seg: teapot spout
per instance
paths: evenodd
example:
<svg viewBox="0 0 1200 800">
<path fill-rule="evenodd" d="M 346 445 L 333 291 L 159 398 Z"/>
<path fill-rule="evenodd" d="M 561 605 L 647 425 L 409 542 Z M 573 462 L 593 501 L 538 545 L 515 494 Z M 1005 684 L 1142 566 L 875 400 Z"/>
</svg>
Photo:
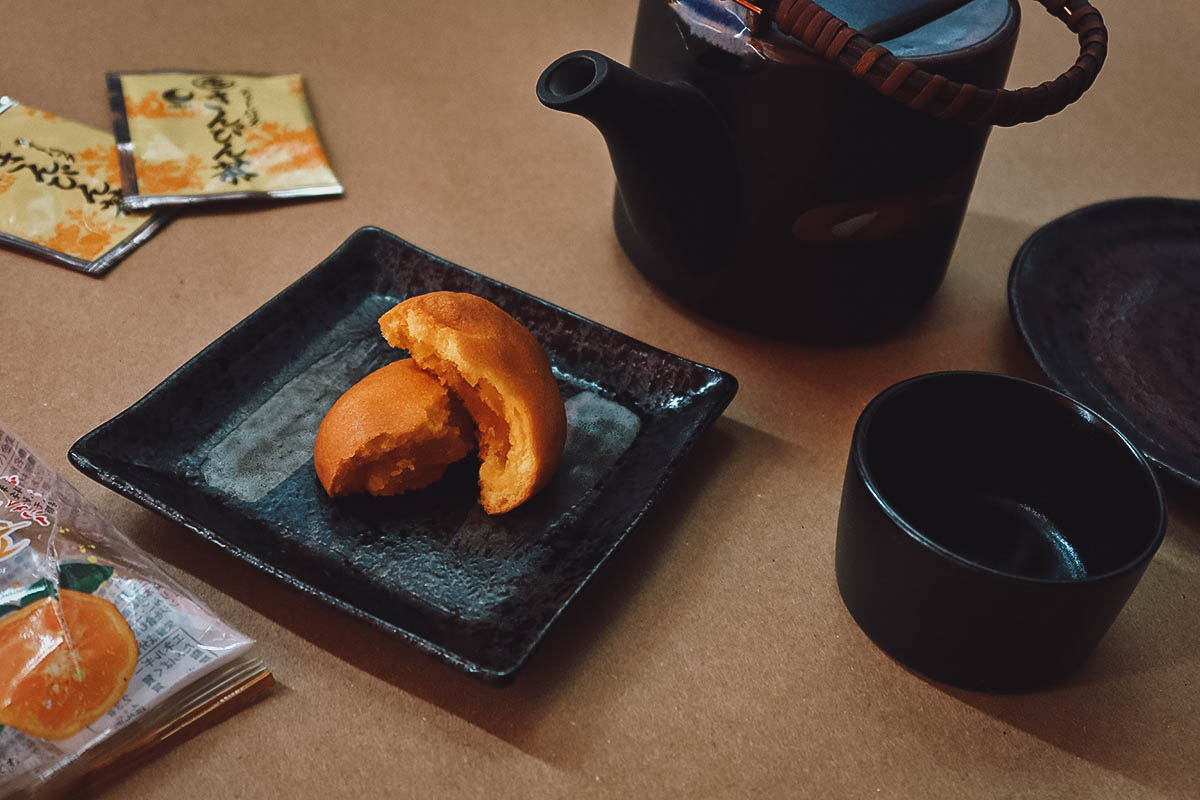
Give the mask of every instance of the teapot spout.
<svg viewBox="0 0 1200 800">
<path fill-rule="evenodd" d="M 654 252 L 656 258 L 699 272 L 724 261 L 731 251 L 739 222 L 739 183 L 734 148 L 726 124 L 710 101 L 697 88 L 682 82 L 668 83 L 647 78 L 601 54 L 584 50 L 563 55 L 543 71 L 536 88 L 538 99 L 548 108 L 580 115 L 596 126 L 606 141 L 617 180 L 617 214 L 626 214 L 632 235 L 640 239 L 636 248 L 623 241 L 627 251 Z"/>
</svg>

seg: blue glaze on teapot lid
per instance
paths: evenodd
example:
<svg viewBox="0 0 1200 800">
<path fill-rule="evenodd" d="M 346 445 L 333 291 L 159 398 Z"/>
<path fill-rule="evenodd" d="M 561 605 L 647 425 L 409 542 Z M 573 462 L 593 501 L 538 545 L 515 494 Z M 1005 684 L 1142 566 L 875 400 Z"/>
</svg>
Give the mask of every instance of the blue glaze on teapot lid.
<svg viewBox="0 0 1200 800">
<path fill-rule="evenodd" d="M 1015 14 L 1014 0 L 818 0 L 820 5 L 901 58 L 916 59 L 941 56 L 981 45 L 1011 25 Z M 804 49 L 804 45 L 780 35 L 776 29 L 756 35 L 746 25 L 747 10 L 732 0 L 667 0 L 691 33 L 734 54 L 747 55 L 754 52 L 770 60 L 780 60 L 780 49 Z"/>
<path fill-rule="evenodd" d="M 971 0 L 933 21 L 880 43 L 887 47 L 896 57 L 912 59 L 941 55 L 980 45 L 1013 24 L 1013 17 L 1018 13 L 1011 0 Z M 832 0 L 826 0 L 827 5 L 832 5 Z"/>
<path fill-rule="evenodd" d="M 930 23 L 967 4 L 971 0 L 818 0 L 819 5 L 874 41 L 886 41 Z"/>
</svg>

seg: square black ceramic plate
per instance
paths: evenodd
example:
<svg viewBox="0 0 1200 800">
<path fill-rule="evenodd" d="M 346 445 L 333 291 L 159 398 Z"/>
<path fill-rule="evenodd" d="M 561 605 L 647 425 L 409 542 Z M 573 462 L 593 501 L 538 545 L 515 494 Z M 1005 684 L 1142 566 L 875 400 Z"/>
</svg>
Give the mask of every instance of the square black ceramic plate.
<svg viewBox="0 0 1200 800">
<path fill-rule="evenodd" d="M 634 527 L 696 436 L 719 416 L 738 388 L 732 375 L 674 356 L 471 271 L 439 259 L 380 229 L 364 228 L 354 234 L 329 258 L 197 355 L 133 406 L 77 441 L 69 458 L 83 473 L 217 543 L 237 556 L 346 612 L 364 618 L 483 679 L 501 683 L 522 666 L 552 623 Z M 529 328 L 546 350 L 568 409 L 569 431 L 565 455 L 550 485 L 527 503 L 506 515 L 487 517 L 476 504 L 475 465 L 464 462 L 431 488 L 396 498 L 327 498 L 315 476 L 310 455 L 316 427 L 334 400 L 360 377 L 403 354 L 383 342 L 376 320 L 403 298 L 435 290 L 467 291 L 489 298 Z"/>
</svg>

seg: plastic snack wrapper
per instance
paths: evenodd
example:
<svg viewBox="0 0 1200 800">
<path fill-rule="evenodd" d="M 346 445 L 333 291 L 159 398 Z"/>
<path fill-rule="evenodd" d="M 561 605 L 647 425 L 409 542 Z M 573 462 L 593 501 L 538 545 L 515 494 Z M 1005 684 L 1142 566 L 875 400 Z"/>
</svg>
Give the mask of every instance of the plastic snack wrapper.
<svg viewBox="0 0 1200 800">
<path fill-rule="evenodd" d="M 150 72 L 146 73 L 108 73 L 107 81 L 127 210 L 256 198 L 303 198 L 343 194 L 343 188 L 334 174 L 318 137 L 300 75 L 261 76 L 219 73 Z"/>
<path fill-rule="evenodd" d="M 71 486 L 0 425 L 0 727 L 0 797 L 65 796 L 121 774 L 187 732 L 236 711 L 269 689 L 274 680 L 250 650 L 254 641 L 228 626 L 158 568 Z"/>
<path fill-rule="evenodd" d="M 124 208 L 115 139 L 109 133 L 25 106 L 6 96 L 0 98 L 0 241 L 88 274 L 101 275 L 148 238 L 167 220 L 162 214 L 128 213 Z"/>
</svg>

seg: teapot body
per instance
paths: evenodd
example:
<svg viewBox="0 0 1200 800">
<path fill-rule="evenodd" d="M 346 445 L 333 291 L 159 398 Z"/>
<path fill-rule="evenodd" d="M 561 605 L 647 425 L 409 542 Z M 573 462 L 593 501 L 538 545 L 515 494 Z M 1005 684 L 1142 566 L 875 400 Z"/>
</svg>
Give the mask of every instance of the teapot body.
<svg viewBox="0 0 1200 800">
<path fill-rule="evenodd" d="M 650 79 L 693 86 L 709 100 L 724 124 L 733 153 L 734 177 L 713 175 L 731 188 L 719 218 L 704 227 L 722 226 L 716 238 L 731 245 L 711 249 L 715 256 L 705 261 L 679 259 L 656 244 L 655 229 L 663 224 L 637 194 L 654 189 L 629 182 L 617 185 L 613 222 L 619 241 L 635 266 L 666 293 L 705 315 L 738 327 L 787 338 L 842 341 L 878 336 L 911 319 L 935 293 L 946 273 L 990 130 L 927 117 L 896 104 L 788 40 L 754 37 L 753 46 L 734 53 L 727 42 L 714 42 L 712 31 L 691 27 L 685 11 L 704 2 L 640 0 L 630 67 Z M 1014 0 L 973 0 L 935 23 L 883 43 L 896 53 L 949 78 L 993 88 L 1004 84 L 1016 39 L 1020 13 Z M 705 158 L 689 156 L 703 176 Z"/>
</svg>

